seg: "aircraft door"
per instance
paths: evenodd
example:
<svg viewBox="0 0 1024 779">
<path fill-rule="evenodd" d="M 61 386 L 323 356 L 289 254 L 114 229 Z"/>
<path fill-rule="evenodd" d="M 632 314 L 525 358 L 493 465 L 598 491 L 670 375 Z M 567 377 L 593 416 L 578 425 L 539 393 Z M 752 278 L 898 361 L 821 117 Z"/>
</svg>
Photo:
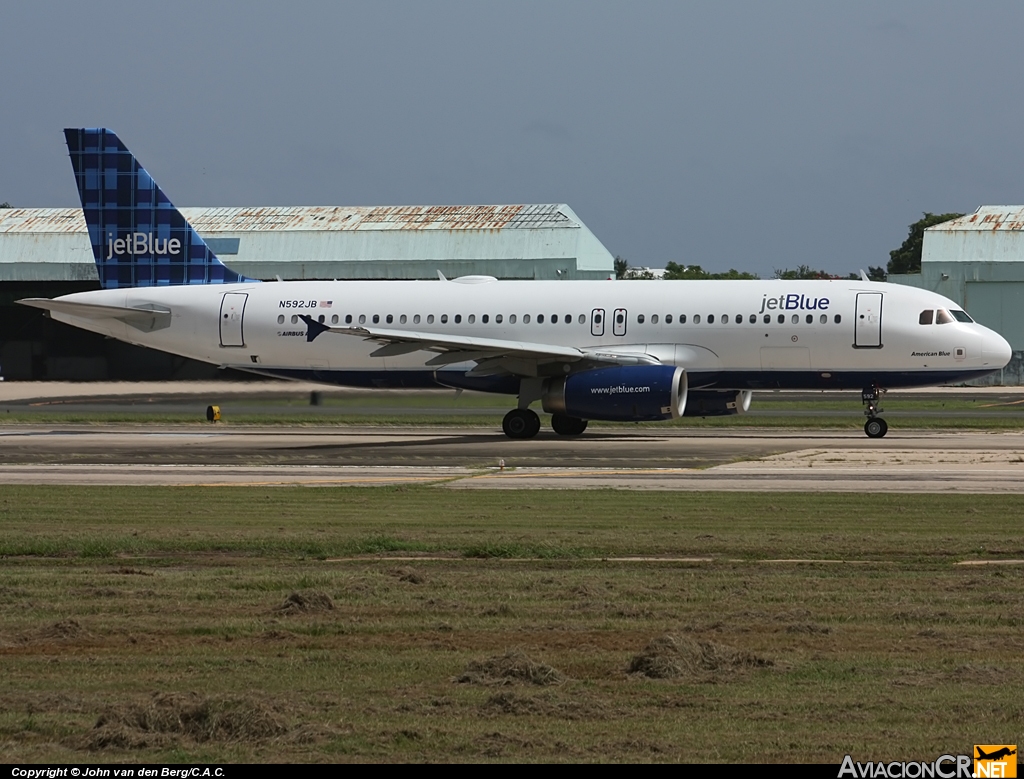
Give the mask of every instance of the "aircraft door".
<svg viewBox="0 0 1024 779">
<path fill-rule="evenodd" d="M 626 309 L 616 309 L 614 313 L 613 326 L 613 334 L 616 336 L 623 336 L 626 334 L 627 320 L 627 313 Z"/>
<path fill-rule="evenodd" d="M 247 293 L 224 293 L 220 313 L 220 343 L 222 347 L 244 347 L 243 326 L 243 317 L 245 305 L 248 297 Z"/>
<path fill-rule="evenodd" d="M 591 335 L 595 337 L 601 337 L 604 335 L 605 323 L 604 325 L 605 313 L 604 309 L 593 309 L 591 316 Z"/>
<path fill-rule="evenodd" d="M 854 348 L 879 348 L 883 346 L 881 336 L 882 293 L 858 293 L 856 304 L 855 331 Z"/>
</svg>

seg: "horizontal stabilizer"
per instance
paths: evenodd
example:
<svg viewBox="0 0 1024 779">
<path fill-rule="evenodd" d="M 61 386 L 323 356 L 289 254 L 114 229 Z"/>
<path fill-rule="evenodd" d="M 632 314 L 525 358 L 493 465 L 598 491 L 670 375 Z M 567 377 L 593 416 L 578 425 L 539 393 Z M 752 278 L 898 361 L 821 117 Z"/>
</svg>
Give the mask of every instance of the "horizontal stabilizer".
<svg viewBox="0 0 1024 779">
<path fill-rule="evenodd" d="M 156 306 L 148 307 L 120 307 L 41 298 L 30 298 L 16 301 L 20 304 L 70 316 L 87 319 L 112 319 L 120 321 L 143 332 L 151 332 L 169 327 L 171 322 L 171 313 L 169 309 Z"/>
</svg>

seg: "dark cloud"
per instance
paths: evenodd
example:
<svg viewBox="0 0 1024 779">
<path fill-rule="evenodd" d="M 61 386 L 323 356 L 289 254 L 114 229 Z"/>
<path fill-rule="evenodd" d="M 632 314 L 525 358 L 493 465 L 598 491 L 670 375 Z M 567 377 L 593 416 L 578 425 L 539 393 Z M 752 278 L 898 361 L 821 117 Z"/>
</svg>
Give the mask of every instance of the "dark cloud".
<svg viewBox="0 0 1024 779">
<path fill-rule="evenodd" d="M 1016 171 L 1024 169 L 1019 140 L 1024 112 L 1011 87 L 1024 55 L 1016 39 L 1024 8 L 1017 3 L 959 4 L 864 2 L 844 5 L 803 2 L 522 2 L 510 4 L 408 1 L 341 3 L 312 1 L 291 3 L 15 3 L 6 8 L 0 31 L 3 145 L 0 149 L 0 199 L 34 207 L 77 204 L 61 132 L 63 126 L 113 126 L 176 201 L 184 205 L 393 204 L 567 201 L 613 253 L 653 267 L 670 260 L 770 274 L 773 268 L 806 264 L 838 272 L 884 263 L 922 211 L 970 210 L 982 203 L 1024 203 Z"/>
</svg>

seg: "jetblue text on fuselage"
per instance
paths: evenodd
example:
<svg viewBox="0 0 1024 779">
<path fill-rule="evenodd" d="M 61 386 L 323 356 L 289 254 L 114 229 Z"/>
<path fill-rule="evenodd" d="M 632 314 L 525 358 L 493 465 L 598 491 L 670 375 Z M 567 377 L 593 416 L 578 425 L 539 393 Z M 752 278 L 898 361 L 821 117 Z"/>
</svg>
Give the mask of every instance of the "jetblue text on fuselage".
<svg viewBox="0 0 1024 779">
<path fill-rule="evenodd" d="M 155 238 L 152 234 L 138 232 L 129 234 L 126 238 L 115 239 L 113 233 L 107 233 L 107 255 L 106 259 L 110 260 L 116 255 L 121 255 L 126 253 L 134 255 L 176 255 L 180 253 L 181 247 L 181 240 L 176 238 L 166 239 Z"/>
<path fill-rule="evenodd" d="M 759 313 L 763 313 L 766 310 L 827 310 L 830 303 L 829 298 L 815 298 L 800 294 L 791 293 L 772 297 L 765 295 L 762 300 L 762 304 Z"/>
</svg>

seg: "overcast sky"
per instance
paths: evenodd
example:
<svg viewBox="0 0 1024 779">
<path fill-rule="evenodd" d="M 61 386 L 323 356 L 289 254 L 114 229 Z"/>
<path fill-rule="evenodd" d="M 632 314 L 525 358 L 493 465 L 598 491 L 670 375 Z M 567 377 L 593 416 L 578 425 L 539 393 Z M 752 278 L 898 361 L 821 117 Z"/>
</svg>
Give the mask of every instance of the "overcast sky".
<svg viewBox="0 0 1024 779">
<path fill-rule="evenodd" d="M 0 17 L 0 199 L 22 207 L 79 205 L 61 129 L 69 125 L 113 128 L 179 206 L 568 203 L 611 252 L 635 264 L 661 268 L 667 261 L 760 273 L 805 264 L 839 273 L 884 263 L 922 212 L 972 211 L 981 204 L 1024 204 L 1024 101 L 1018 87 L 1024 64 L 1024 3 L 854 2 L 522 2 L 382 2 L 110 3 L 11 2 Z"/>
</svg>

